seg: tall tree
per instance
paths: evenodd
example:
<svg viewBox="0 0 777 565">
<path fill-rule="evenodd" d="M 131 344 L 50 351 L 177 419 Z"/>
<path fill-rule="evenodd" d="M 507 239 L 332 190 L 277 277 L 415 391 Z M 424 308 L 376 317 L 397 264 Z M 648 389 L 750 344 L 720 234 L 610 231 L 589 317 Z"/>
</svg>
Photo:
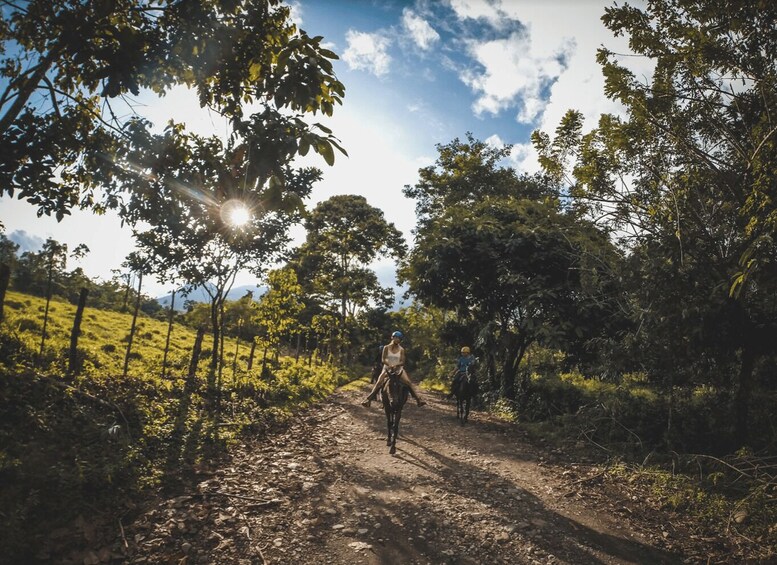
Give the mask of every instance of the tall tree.
<svg viewBox="0 0 777 565">
<path fill-rule="evenodd" d="M 520 176 L 500 162 L 509 152 L 509 148 L 495 148 L 469 137 L 466 143 L 457 140 L 437 147 L 439 155 L 436 165 L 419 170 L 420 180 L 415 186 L 406 188 L 406 194 L 417 199 L 419 225 L 416 231 L 416 244 L 400 272 L 410 286 L 410 292 L 424 303 L 456 312 L 463 323 L 474 322 L 474 331 L 490 358 L 486 366 L 500 365 L 500 387 L 503 395 L 513 398 L 518 367 L 528 347 L 535 342 L 558 346 L 578 334 L 590 334 L 596 326 L 578 315 L 585 296 L 583 284 L 587 272 L 598 267 L 594 263 L 586 264 L 581 259 L 588 253 L 599 253 L 608 247 L 606 238 L 576 214 L 565 210 L 553 187 L 541 177 Z"/>
<path fill-rule="evenodd" d="M 194 135 L 176 135 L 170 127 L 164 134 L 155 136 L 155 144 L 161 148 L 158 154 L 175 154 L 170 160 L 145 159 L 140 150 L 132 158 L 150 173 L 139 178 L 127 173 L 126 181 L 134 183 L 143 198 L 127 205 L 127 215 L 150 226 L 144 231 L 135 230 L 138 245 L 149 256 L 155 272 L 182 280 L 190 288 L 200 288 L 209 295 L 213 347 L 211 353 L 211 371 L 218 367 L 225 300 L 238 272 L 246 268 L 260 276 L 269 263 L 283 256 L 289 240 L 288 228 L 301 220 L 305 200 L 321 172 L 315 168 L 293 169 L 286 165 L 276 174 L 270 162 L 263 162 L 262 148 L 253 145 L 253 141 L 234 138 L 226 143 L 215 137 L 205 138 Z M 277 156 L 271 147 L 264 152 L 287 160 L 291 155 Z"/>
<path fill-rule="evenodd" d="M 538 131 L 533 138 L 546 169 L 564 182 L 565 160 L 572 161 L 572 172 L 565 180 L 575 201 L 600 221 L 622 232 L 637 257 L 648 259 L 640 269 L 639 314 L 668 354 L 686 361 L 669 368 L 688 367 L 700 379 L 715 373 L 695 364 L 704 359 L 716 359 L 731 368 L 734 385 L 736 434 L 739 445 L 748 440 L 748 407 L 758 360 L 774 354 L 775 309 L 770 298 L 777 290 L 777 248 L 774 243 L 777 220 L 774 193 L 777 183 L 777 58 L 777 5 L 755 1 L 656 0 L 641 8 L 624 5 L 607 9 L 602 21 L 617 35 L 628 35 L 632 51 L 655 62 L 653 76 L 641 81 L 616 54 L 602 48 L 597 55 L 605 76 L 605 93 L 625 106 L 626 117 L 602 116 L 595 130 L 583 135 L 580 115 L 571 111 L 557 129 L 555 140 Z M 657 364 L 652 373 L 664 372 Z"/>
<path fill-rule="evenodd" d="M 277 0 L 99 0 L 84 2 L 76 0 L 21 0 L 3 3 L 0 27 L 0 52 L 4 57 L 0 70 L 0 194 L 16 195 L 39 207 L 39 212 L 63 217 L 72 207 L 117 207 L 126 184 L 110 182 L 114 170 L 110 163 L 120 159 L 127 141 L 138 142 L 137 131 L 150 125 L 137 118 L 131 96 L 150 93 L 162 96 L 180 84 L 195 91 L 201 106 L 229 118 L 235 131 L 250 131 L 262 148 L 255 156 L 272 170 L 282 167 L 275 153 L 304 154 L 311 148 L 331 163 L 339 146 L 325 126 L 305 124 L 304 114 L 331 114 L 344 95 L 344 86 L 336 79 L 331 60 L 338 56 L 321 46 L 322 37 L 310 37 L 290 21 L 290 8 Z M 247 107 L 257 112 L 246 119 Z"/>
<path fill-rule="evenodd" d="M 46 299 L 44 313 L 43 325 L 41 333 L 41 341 L 39 351 L 39 358 L 43 355 L 47 333 L 47 328 L 50 305 L 55 277 L 63 271 L 66 265 L 67 257 L 67 245 L 48 238 L 44 244 L 42 249 L 40 255 L 45 258 L 46 270 L 46 288 L 45 297 Z"/>
<path fill-rule="evenodd" d="M 394 225 L 386 220 L 382 211 L 370 205 L 364 197 L 355 195 L 336 195 L 317 205 L 306 221 L 307 236 L 305 242 L 296 252 L 295 266 L 308 291 L 339 313 L 343 330 L 346 319 L 367 307 L 371 300 L 388 307 L 393 297 L 393 290 L 382 287 L 369 265 L 379 257 L 391 257 L 398 259 L 407 252 L 403 236 Z"/>
<path fill-rule="evenodd" d="M 537 341 L 549 346 L 561 347 L 567 341 L 594 331 L 579 315 L 582 291 L 580 252 L 578 245 L 605 244 L 604 238 L 574 218 L 559 211 L 557 204 L 523 199 L 489 197 L 476 204 L 451 206 L 439 217 L 418 230 L 416 243 L 402 272 L 410 284 L 410 291 L 424 303 L 456 311 L 462 320 L 473 319 L 478 326 L 479 342 L 493 344 L 488 352 L 500 363 L 501 391 L 505 397 L 514 398 L 516 373 L 528 347 Z"/>
</svg>

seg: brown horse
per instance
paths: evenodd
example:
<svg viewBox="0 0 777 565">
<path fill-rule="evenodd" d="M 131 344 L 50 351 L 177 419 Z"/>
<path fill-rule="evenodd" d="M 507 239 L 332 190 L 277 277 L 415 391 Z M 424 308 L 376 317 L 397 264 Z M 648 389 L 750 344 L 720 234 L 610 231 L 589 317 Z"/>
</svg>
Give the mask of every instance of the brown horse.
<svg viewBox="0 0 777 565">
<path fill-rule="evenodd" d="M 385 385 L 380 392 L 383 405 L 387 420 L 387 446 L 390 446 L 389 454 L 395 454 L 396 450 L 396 441 L 397 439 L 402 410 L 407 400 L 409 392 L 408 388 L 401 382 L 400 377 L 403 369 L 400 367 L 391 369 L 387 369 L 388 378 Z"/>
<path fill-rule="evenodd" d="M 471 367 L 467 367 L 466 371 L 459 374 L 453 389 L 453 394 L 456 398 L 457 404 L 457 417 L 462 425 L 465 425 L 468 419 L 471 401 L 478 394 L 478 381 L 473 369 Z"/>
</svg>

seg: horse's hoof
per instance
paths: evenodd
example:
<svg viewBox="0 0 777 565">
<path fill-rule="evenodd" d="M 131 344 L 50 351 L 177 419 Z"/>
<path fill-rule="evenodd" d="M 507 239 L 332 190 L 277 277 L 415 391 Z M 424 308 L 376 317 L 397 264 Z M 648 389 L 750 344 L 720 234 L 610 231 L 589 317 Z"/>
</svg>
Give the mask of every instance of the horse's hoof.
<svg viewBox="0 0 777 565">
<path fill-rule="evenodd" d="M 390 454 L 394 455 L 396 452 L 396 447 L 394 447 L 392 446 L 389 452 Z"/>
</svg>

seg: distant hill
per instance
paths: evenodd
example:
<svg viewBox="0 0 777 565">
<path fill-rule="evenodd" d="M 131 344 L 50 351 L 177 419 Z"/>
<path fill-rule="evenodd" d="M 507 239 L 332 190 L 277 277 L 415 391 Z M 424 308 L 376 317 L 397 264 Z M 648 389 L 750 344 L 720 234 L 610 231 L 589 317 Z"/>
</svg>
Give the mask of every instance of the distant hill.
<svg viewBox="0 0 777 565">
<path fill-rule="evenodd" d="M 203 303 L 207 303 L 211 300 L 203 288 L 197 288 L 185 296 L 181 292 L 176 292 L 175 299 L 175 310 L 180 312 L 185 311 L 185 302 L 188 300 Z M 245 296 L 247 291 L 253 291 L 254 298 L 258 299 L 267 291 L 268 287 L 264 285 L 244 285 L 234 287 L 227 295 L 227 300 L 237 300 Z M 400 286 L 388 279 L 385 280 L 381 282 L 392 286 L 395 293 L 395 300 L 391 311 L 398 311 L 400 308 L 409 306 L 413 300 L 403 298 L 403 294 L 407 289 L 407 285 Z M 169 307 L 172 297 L 172 292 L 163 296 L 156 297 L 156 301 L 165 308 Z"/>
<path fill-rule="evenodd" d="M 201 287 L 192 290 L 186 297 L 180 292 L 175 292 L 175 311 L 185 311 L 185 301 L 191 301 L 203 303 L 208 303 L 210 298 L 205 290 Z M 243 297 L 249 291 L 253 291 L 253 296 L 257 299 L 266 292 L 267 287 L 263 285 L 242 285 L 233 287 L 227 295 L 227 300 L 237 300 Z M 155 299 L 162 306 L 168 308 L 171 302 L 173 294 L 171 293 Z"/>
</svg>

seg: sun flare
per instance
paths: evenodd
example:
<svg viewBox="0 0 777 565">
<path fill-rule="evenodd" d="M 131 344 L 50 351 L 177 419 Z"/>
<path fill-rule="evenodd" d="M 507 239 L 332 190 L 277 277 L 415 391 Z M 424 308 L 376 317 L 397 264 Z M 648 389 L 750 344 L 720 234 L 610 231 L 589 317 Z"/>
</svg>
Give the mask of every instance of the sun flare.
<svg viewBox="0 0 777 565">
<path fill-rule="evenodd" d="M 249 223 L 251 220 L 252 215 L 250 210 L 243 201 L 233 199 L 225 202 L 221 207 L 221 215 L 224 222 L 229 225 L 237 228 L 242 227 Z"/>
</svg>

